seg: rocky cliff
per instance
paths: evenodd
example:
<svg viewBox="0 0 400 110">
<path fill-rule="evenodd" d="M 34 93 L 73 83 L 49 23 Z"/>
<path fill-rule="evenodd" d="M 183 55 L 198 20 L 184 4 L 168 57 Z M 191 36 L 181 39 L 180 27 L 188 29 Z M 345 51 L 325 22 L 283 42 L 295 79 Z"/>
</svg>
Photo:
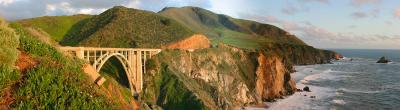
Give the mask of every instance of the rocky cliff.
<svg viewBox="0 0 400 110">
<path fill-rule="evenodd" d="M 145 77 L 145 89 L 141 98 L 149 105 L 158 105 L 165 109 L 173 108 L 176 109 L 231 109 L 251 104 L 258 104 L 264 101 L 268 101 L 283 96 L 292 94 L 296 88 L 293 79 L 289 76 L 292 70 L 291 65 L 287 66 L 283 58 L 275 54 L 270 54 L 262 50 L 245 50 L 222 45 L 217 48 L 201 49 L 192 52 L 181 50 L 166 50 L 157 55 L 153 60 L 149 60 L 147 64 L 149 68 Z"/>
<path fill-rule="evenodd" d="M 210 48 L 211 44 L 209 40 L 205 35 L 200 34 L 196 34 L 175 43 L 172 43 L 166 46 L 161 48 L 176 49 L 195 49 Z"/>
</svg>

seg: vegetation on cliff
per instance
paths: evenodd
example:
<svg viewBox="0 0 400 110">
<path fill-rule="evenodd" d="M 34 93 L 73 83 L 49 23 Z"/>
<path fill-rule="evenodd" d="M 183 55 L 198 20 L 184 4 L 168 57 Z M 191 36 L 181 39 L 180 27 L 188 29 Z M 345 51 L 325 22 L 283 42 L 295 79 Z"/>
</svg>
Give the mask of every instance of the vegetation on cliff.
<svg viewBox="0 0 400 110">
<path fill-rule="evenodd" d="M 1 46 L 2 51 L 1 55 L 8 55 L 1 58 L 8 58 L 0 61 L 0 73 L 0 108 L 5 109 L 122 109 L 120 102 L 115 100 L 110 100 L 114 98 L 106 97 L 104 92 L 94 85 L 83 72 L 81 68 L 83 63 L 83 61 L 65 56 L 54 47 L 39 40 L 28 32 L 27 29 L 16 23 L 11 24 L 12 28 L 9 28 L 5 21 L 0 20 L 1 25 L 0 32 L 0 42 L 8 42 Z"/>
</svg>

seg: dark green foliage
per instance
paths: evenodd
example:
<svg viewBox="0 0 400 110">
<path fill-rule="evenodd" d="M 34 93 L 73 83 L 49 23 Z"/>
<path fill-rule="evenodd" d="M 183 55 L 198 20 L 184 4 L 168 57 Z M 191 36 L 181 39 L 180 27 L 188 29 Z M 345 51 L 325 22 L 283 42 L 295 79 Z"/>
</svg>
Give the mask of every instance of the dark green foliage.
<svg viewBox="0 0 400 110">
<path fill-rule="evenodd" d="M 156 63 L 154 59 L 148 59 L 146 62 L 146 69 L 152 70 L 156 68 L 157 67 Z"/>
</svg>

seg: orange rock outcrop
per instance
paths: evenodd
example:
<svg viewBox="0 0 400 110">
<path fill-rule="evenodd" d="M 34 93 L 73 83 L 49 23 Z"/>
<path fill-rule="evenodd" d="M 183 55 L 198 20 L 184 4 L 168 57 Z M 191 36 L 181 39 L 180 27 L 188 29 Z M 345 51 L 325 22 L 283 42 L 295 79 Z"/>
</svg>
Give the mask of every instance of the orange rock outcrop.
<svg viewBox="0 0 400 110">
<path fill-rule="evenodd" d="M 180 41 L 176 43 L 171 44 L 167 46 L 166 47 L 166 48 L 171 49 L 195 49 L 210 48 L 211 44 L 209 40 L 205 35 L 199 34 L 195 34 L 190 37 Z"/>
</svg>

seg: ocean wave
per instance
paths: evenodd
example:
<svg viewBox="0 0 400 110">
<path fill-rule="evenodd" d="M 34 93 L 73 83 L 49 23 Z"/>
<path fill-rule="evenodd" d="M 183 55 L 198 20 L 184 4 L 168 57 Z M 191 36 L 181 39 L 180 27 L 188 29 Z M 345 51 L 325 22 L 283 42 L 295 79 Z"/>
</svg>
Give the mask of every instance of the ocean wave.
<svg viewBox="0 0 400 110">
<path fill-rule="evenodd" d="M 385 90 L 378 90 L 372 91 L 368 91 L 354 90 L 343 88 L 339 88 L 341 89 L 336 90 L 340 92 L 345 92 L 358 93 L 362 93 L 371 94 L 383 92 Z"/>
<path fill-rule="evenodd" d="M 336 93 L 335 91 L 336 96 L 342 96 L 343 94 L 343 92 L 336 91 Z"/>
<path fill-rule="evenodd" d="M 332 100 L 333 103 L 343 105 L 347 103 L 343 100 L 339 99 L 336 99 Z"/>
<path fill-rule="evenodd" d="M 326 69 L 328 70 L 325 70 L 316 74 L 313 74 L 305 77 L 304 80 L 314 80 L 322 77 L 322 75 L 327 73 L 334 72 L 330 69 Z"/>
</svg>

